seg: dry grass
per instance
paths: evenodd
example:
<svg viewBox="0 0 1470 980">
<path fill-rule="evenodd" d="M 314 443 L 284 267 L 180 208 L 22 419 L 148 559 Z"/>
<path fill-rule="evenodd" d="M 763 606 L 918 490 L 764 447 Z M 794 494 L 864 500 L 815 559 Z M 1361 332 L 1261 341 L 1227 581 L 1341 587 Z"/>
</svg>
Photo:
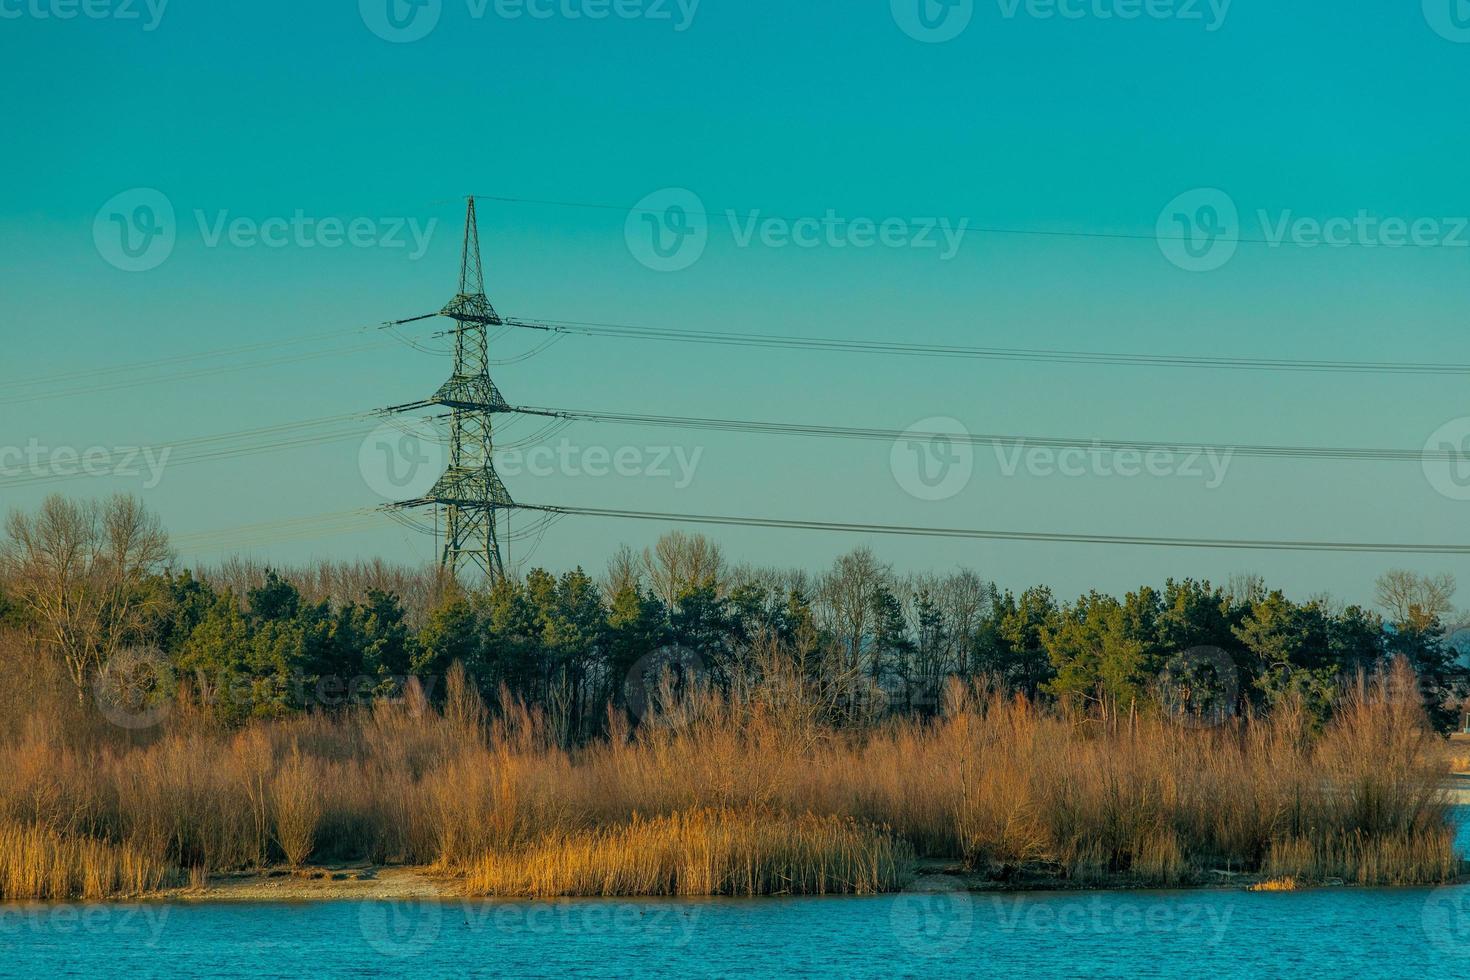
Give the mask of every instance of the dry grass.
<svg viewBox="0 0 1470 980">
<path fill-rule="evenodd" d="M 491 716 L 456 674 L 446 711 L 431 709 L 420 696 L 354 711 L 257 722 L 241 732 L 221 732 L 181 704 L 147 737 L 87 727 L 73 709 L 29 693 L 29 709 L 0 730 L 0 821 L 64 843 L 107 842 L 118 861 L 210 872 L 288 861 L 355 859 L 432 865 L 487 892 L 521 894 L 616 894 L 871 890 L 894 887 L 907 854 L 953 859 L 1000 880 L 1044 874 L 1082 883 L 1176 884 L 1199 880 L 1215 869 L 1288 877 L 1393 884 L 1445 881 L 1458 873 L 1443 779 L 1443 743 L 1426 730 L 1419 707 L 1391 695 L 1414 687 L 1401 679 L 1347 690 L 1327 731 L 1315 732 L 1290 705 L 1270 715 L 1203 730 L 1151 716 L 1070 717 L 985 689 L 955 687 L 936 720 L 894 722 L 861 731 L 828 729 L 774 698 L 722 699 L 704 692 L 695 701 L 664 705 L 635 732 L 615 718 L 610 737 L 579 749 L 562 748 L 539 713 L 508 703 Z M 23 845 L 18 837 L 0 844 L 0 859 L 27 868 L 37 859 L 4 854 Z"/>
<path fill-rule="evenodd" d="M 734 896 L 872 894 L 899 888 L 909 874 L 913 850 L 887 833 L 845 818 L 805 815 L 797 818 L 751 810 L 707 809 L 648 819 L 635 816 L 628 824 L 550 838 L 521 849 L 487 854 L 471 866 L 466 883 L 470 894 L 492 896 Z"/>
<path fill-rule="evenodd" d="M 0 898 L 7 901 L 28 900 L 99 900 L 142 895 L 157 890 L 170 879 L 166 865 L 129 846 L 118 846 L 87 838 L 63 835 L 43 828 L 7 822 L 0 825 Z"/>
</svg>

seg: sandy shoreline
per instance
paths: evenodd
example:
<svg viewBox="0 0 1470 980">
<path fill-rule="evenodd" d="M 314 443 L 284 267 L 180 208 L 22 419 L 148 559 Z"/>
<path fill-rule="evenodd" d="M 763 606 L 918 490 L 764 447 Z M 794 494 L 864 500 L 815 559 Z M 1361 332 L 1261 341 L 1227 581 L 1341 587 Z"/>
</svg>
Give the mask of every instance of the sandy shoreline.
<svg viewBox="0 0 1470 980">
<path fill-rule="evenodd" d="M 183 887 L 165 890 L 158 897 L 171 901 L 238 902 L 377 900 L 430 900 L 456 897 L 462 893 L 454 881 L 432 875 L 426 867 L 309 867 L 295 871 L 280 869 L 211 876 L 205 888 Z"/>
<path fill-rule="evenodd" d="M 282 868 L 211 876 L 205 887 L 176 887 L 151 895 L 147 899 L 196 903 L 374 901 L 425 901 L 464 899 L 464 889 L 455 879 L 439 876 L 426 867 L 391 866 L 387 867 L 309 867 L 293 871 Z M 1040 875 L 1005 882 L 964 870 L 949 862 L 923 861 L 905 892 L 1021 893 L 1031 891 L 1074 891 L 1078 892 L 1242 890 L 1265 879 L 1263 875 L 1213 871 L 1206 880 L 1163 886 L 1141 884 L 1122 875 L 1110 882 L 1079 883 Z M 1302 888 L 1344 887 L 1340 879 L 1327 882 L 1303 883 Z"/>
</svg>

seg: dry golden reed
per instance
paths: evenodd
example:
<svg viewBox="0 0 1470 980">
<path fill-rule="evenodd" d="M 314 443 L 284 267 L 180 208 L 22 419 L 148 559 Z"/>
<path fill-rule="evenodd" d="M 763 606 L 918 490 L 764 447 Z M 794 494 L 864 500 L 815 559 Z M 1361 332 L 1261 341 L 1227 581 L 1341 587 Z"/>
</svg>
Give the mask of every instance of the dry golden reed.
<svg viewBox="0 0 1470 980">
<path fill-rule="evenodd" d="M 469 868 L 466 885 L 470 894 L 490 896 L 735 896 L 873 894 L 899 888 L 908 877 L 913 850 L 885 832 L 846 818 L 806 815 L 795 818 L 752 810 L 702 809 L 648 819 L 636 816 L 628 824 L 551 837 L 520 849 L 488 853 Z"/>
<path fill-rule="evenodd" d="M 170 877 L 167 865 L 129 846 L 119 846 L 77 836 L 68 837 L 40 827 L 5 822 L 0 824 L 0 899 L 7 901 L 30 900 L 98 900 L 138 896 L 158 890 Z"/>
<path fill-rule="evenodd" d="M 1050 877 L 1078 883 L 1177 884 L 1212 879 L 1214 870 L 1296 878 L 1390 884 L 1444 882 L 1460 872 L 1444 789 L 1444 742 L 1429 732 L 1404 676 L 1349 688 L 1324 731 L 1293 705 L 1212 728 L 1195 728 L 1152 714 L 1071 715 L 984 688 L 953 685 L 940 717 L 837 730 L 759 690 L 736 700 L 706 691 L 656 707 L 635 730 L 615 713 L 605 739 L 567 748 L 541 713 L 507 700 L 491 715 L 457 672 L 441 710 L 417 694 L 357 710 L 254 721 L 242 731 L 222 731 L 181 703 L 157 730 L 130 734 L 88 726 L 71 706 L 36 697 L 0 731 L 0 852 L 16 894 L 46 893 L 51 874 L 70 889 L 143 888 L 178 867 L 197 875 L 274 863 L 361 859 L 428 865 L 492 894 L 747 894 L 870 891 L 900 887 L 909 855 L 952 860 L 999 881 Z M 48 855 L 65 844 L 118 872 L 63 877 Z"/>
</svg>

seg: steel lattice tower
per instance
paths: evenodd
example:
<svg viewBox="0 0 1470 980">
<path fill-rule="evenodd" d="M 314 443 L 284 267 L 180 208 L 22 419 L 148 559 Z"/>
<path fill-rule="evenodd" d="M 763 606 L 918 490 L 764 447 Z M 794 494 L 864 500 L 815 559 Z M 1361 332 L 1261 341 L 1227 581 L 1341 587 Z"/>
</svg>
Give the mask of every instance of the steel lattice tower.
<svg viewBox="0 0 1470 980">
<path fill-rule="evenodd" d="M 396 504 L 397 508 L 443 507 L 446 512 L 446 529 L 441 564 L 458 578 L 470 565 L 479 569 L 491 585 L 505 575 L 497 528 L 498 513 L 516 506 L 493 466 L 493 421 L 496 415 L 512 410 L 490 378 L 487 329 L 503 323 L 485 294 L 474 197 L 469 197 L 458 293 L 439 313 L 454 321 L 454 374 L 428 400 L 394 408 L 389 411 L 414 411 L 434 406 L 448 407 L 450 423 L 449 462 L 445 472 L 425 497 Z"/>
</svg>

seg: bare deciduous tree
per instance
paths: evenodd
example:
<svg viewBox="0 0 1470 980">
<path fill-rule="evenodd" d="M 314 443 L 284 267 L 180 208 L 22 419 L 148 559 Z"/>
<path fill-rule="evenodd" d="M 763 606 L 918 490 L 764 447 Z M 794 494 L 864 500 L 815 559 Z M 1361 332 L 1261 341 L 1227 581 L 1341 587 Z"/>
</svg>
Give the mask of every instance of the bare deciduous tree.
<svg viewBox="0 0 1470 980">
<path fill-rule="evenodd" d="M 819 609 L 827 621 L 823 624 L 838 641 L 849 666 L 857 667 L 865 653 L 872 628 L 874 600 L 880 589 L 890 584 L 893 570 L 877 559 L 871 549 L 862 547 L 838 558 L 833 567 L 821 580 Z"/>
<path fill-rule="evenodd" d="M 680 594 L 689 588 L 711 583 L 720 584 L 724 578 L 725 564 L 721 548 L 704 535 L 675 531 L 662 536 L 652 550 L 645 549 L 642 558 L 643 566 L 653 590 L 667 606 L 674 607 Z"/>
<path fill-rule="evenodd" d="M 609 602 L 625 589 L 641 587 L 642 581 L 642 570 L 639 558 L 630 546 L 623 544 L 609 560 L 603 586 L 604 596 Z"/>
<path fill-rule="evenodd" d="M 18 602 L 30 612 L 42 642 L 58 655 L 81 696 L 99 666 L 141 635 L 150 615 L 164 599 L 143 587 L 146 577 L 161 570 L 170 558 L 168 540 L 156 516 L 148 512 L 136 498 L 120 495 L 103 502 L 71 502 L 58 495 L 47 498 L 34 516 L 14 511 L 6 521 L 7 540 L 0 544 L 0 565 L 14 585 Z"/>
<path fill-rule="evenodd" d="M 1377 581 L 1377 596 L 1379 604 L 1387 611 L 1396 625 L 1418 631 L 1424 630 L 1437 620 L 1442 620 L 1454 611 L 1453 599 L 1457 586 L 1454 577 L 1448 573 L 1431 576 L 1417 574 L 1407 570 L 1395 569 L 1384 573 Z"/>
</svg>

